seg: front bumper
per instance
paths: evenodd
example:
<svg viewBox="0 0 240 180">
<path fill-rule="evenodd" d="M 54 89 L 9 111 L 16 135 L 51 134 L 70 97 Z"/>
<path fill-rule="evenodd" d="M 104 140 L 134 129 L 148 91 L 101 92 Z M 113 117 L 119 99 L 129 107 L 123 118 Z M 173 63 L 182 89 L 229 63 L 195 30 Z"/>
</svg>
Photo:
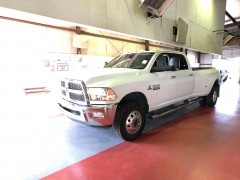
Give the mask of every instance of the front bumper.
<svg viewBox="0 0 240 180">
<path fill-rule="evenodd" d="M 60 102 L 58 103 L 62 110 L 65 115 L 71 119 L 76 121 L 84 123 L 91 126 L 105 126 L 112 125 L 114 120 L 115 115 L 117 106 L 117 104 L 103 105 L 89 105 L 91 106 L 80 105 L 73 103 L 64 99 L 60 99 Z"/>
</svg>

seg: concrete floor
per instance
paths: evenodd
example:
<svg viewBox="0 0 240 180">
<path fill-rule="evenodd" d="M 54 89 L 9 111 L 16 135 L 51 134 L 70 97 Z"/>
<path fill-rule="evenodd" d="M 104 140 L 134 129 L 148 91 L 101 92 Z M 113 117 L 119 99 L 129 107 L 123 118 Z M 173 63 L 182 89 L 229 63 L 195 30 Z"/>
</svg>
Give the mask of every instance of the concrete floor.
<svg viewBox="0 0 240 180">
<path fill-rule="evenodd" d="M 112 128 L 96 128 L 83 126 L 66 118 L 61 112 L 56 104 L 56 99 L 51 93 L 39 95 L 21 96 L 17 98 L 1 97 L 2 103 L 0 126 L 0 179 L 76 179 L 196 179 L 240 179 L 240 130 L 240 89 L 239 84 L 234 84 L 229 81 L 222 85 L 221 90 L 221 95 L 215 108 L 200 107 L 197 103 L 166 116 L 157 120 L 148 120 L 144 133 L 141 138 L 134 142 L 124 142 L 115 135 Z"/>
</svg>

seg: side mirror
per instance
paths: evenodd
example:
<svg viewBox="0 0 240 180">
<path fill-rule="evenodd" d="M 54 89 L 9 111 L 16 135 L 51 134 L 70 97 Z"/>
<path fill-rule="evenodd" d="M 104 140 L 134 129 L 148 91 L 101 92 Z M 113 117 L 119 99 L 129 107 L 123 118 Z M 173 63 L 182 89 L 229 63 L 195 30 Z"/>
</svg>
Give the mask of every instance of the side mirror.
<svg viewBox="0 0 240 180">
<path fill-rule="evenodd" d="M 108 62 L 104 62 L 104 66 L 105 68 L 108 64 Z"/>
</svg>

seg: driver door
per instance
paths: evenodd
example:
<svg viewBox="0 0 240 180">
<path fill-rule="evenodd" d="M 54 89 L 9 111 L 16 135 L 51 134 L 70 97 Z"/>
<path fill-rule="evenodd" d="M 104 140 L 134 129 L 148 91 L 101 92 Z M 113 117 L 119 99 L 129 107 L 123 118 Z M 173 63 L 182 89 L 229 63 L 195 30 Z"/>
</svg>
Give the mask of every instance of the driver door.
<svg viewBox="0 0 240 180">
<path fill-rule="evenodd" d="M 175 100 L 177 96 L 177 91 L 176 93 L 177 88 L 177 84 L 176 71 L 172 71 L 172 69 L 168 62 L 169 62 L 169 58 L 167 54 L 161 53 L 156 59 L 154 63 L 152 68 L 155 67 L 159 68 L 158 72 L 152 72 L 150 73 L 151 83 L 149 86 L 148 90 L 151 90 L 152 98 L 152 102 L 151 104 L 153 108 L 152 110 L 158 109 L 168 104 L 170 105 Z"/>
</svg>

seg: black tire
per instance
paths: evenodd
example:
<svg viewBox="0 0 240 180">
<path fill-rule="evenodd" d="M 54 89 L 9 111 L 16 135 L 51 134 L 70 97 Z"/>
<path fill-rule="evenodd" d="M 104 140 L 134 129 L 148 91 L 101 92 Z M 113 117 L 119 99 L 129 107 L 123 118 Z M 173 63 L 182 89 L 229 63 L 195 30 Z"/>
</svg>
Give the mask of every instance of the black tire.
<svg viewBox="0 0 240 180">
<path fill-rule="evenodd" d="M 200 106 L 202 107 L 206 106 L 206 96 L 202 97 L 202 98 L 199 102 Z"/>
<path fill-rule="evenodd" d="M 146 114 L 143 109 L 139 104 L 135 103 L 128 103 L 121 106 L 120 109 L 117 110 L 114 122 L 114 128 L 117 135 L 123 139 L 127 141 L 133 141 L 137 139 L 142 133 L 143 130 L 145 126 L 146 118 Z"/>
<path fill-rule="evenodd" d="M 218 95 L 218 91 L 216 86 L 213 86 L 212 90 L 211 91 L 206 97 L 206 105 L 210 107 L 214 107 L 217 101 Z"/>
</svg>

